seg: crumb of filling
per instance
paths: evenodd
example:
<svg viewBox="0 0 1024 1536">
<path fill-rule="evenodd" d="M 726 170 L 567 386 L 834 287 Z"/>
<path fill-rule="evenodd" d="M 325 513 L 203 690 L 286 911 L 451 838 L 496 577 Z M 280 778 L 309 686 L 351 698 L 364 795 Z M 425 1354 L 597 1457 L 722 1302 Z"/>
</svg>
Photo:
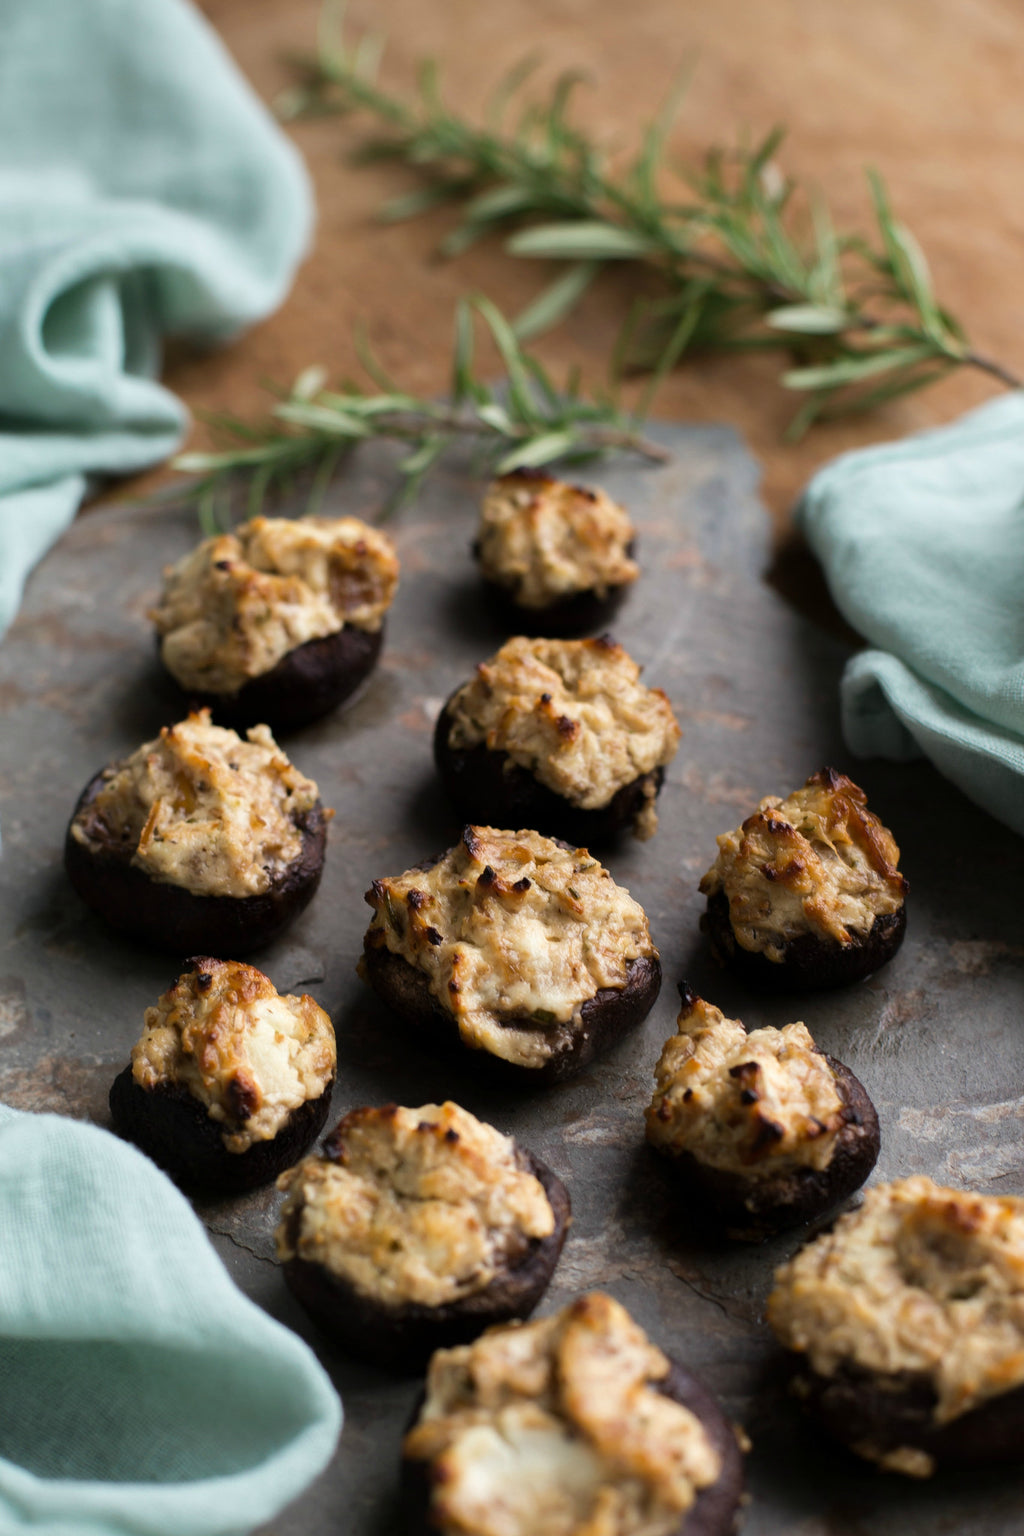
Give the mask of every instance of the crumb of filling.
<svg viewBox="0 0 1024 1536">
<path fill-rule="evenodd" d="M 382 945 L 424 974 L 436 999 L 455 1019 L 463 1041 L 528 1068 L 542 1066 L 580 1027 L 582 1005 L 604 988 L 621 989 L 628 983 L 631 961 L 657 955 L 643 910 L 585 849 L 568 849 L 532 831 L 506 832 L 487 827 L 467 827 L 460 842 L 431 867 L 375 881 L 366 898 L 375 911 L 364 941 L 369 949 Z"/>
<path fill-rule="evenodd" d="M 392 542 L 383 533 L 354 517 L 289 519 L 256 517 L 228 533 L 206 539 L 181 560 L 165 569 L 162 599 L 150 615 L 159 637 L 162 661 L 183 688 L 220 694 L 234 694 L 249 680 L 269 672 L 288 653 L 311 640 L 323 638 L 350 626 L 372 632 L 379 630 L 397 587 L 399 568 Z"/>
<path fill-rule="evenodd" d="M 473 1344 L 435 1353 L 429 1368 L 425 1403 L 403 1446 L 405 1458 L 430 1464 L 430 1521 L 446 1536 L 674 1536 L 700 1492 L 718 1480 L 722 1461 L 699 1418 L 658 1390 L 671 1366 L 619 1303 L 601 1292 L 585 1294 L 558 1314 L 535 1322 L 491 1329 Z"/>
<path fill-rule="evenodd" d="M 309 996 L 280 995 L 267 976 L 248 965 L 203 957 L 191 962 L 192 966 L 145 1014 L 143 1034 L 132 1050 L 132 1075 L 137 1086 L 150 1091 L 165 1085 L 182 1085 L 205 1108 L 210 1118 L 223 1126 L 222 1138 L 227 1151 L 241 1154 L 258 1142 L 273 1139 L 302 1104 L 320 1098 L 334 1078 L 336 1063 L 335 1035 L 330 1018 Z"/>
<path fill-rule="evenodd" d="M 877 917 L 890 915 L 901 909 L 909 885 L 897 869 L 899 850 L 891 833 L 867 807 L 865 793 L 846 776 L 826 767 L 786 798 L 767 796 L 741 827 L 718 837 L 718 858 L 699 883 L 705 895 L 725 894 L 737 943 L 749 951 L 763 953 L 771 961 L 782 962 L 788 941 L 808 933 L 845 945 L 869 933 Z"/>
<path fill-rule="evenodd" d="M 390 1307 L 411 1304 L 441 1306 L 477 1294 L 524 1259 L 532 1244 L 552 1234 L 556 1220 L 543 1186 L 526 1165 L 513 1140 L 450 1101 L 440 1105 L 356 1109 L 344 1117 L 325 1144 L 323 1155 L 312 1155 L 280 1177 L 278 1187 L 286 1192 L 277 1234 L 278 1253 L 283 1262 L 296 1257 L 321 1265 L 364 1295 Z"/>
</svg>

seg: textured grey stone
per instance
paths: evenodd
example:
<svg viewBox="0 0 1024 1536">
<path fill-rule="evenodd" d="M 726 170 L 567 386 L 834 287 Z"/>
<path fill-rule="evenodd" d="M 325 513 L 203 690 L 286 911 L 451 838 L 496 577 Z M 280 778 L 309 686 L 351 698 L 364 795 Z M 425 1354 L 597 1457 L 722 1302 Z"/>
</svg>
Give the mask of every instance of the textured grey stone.
<svg viewBox="0 0 1024 1536">
<path fill-rule="evenodd" d="M 394 526 L 404 568 L 381 667 L 352 707 L 285 741 L 335 810 L 321 894 L 288 936 L 256 959 L 282 989 L 308 989 L 334 1016 L 340 1049 L 334 1118 L 357 1104 L 454 1098 L 532 1146 L 570 1186 L 576 1221 L 545 1307 L 557 1307 L 582 1288 L 604 1286 L 630 1307 L 655 1339 L 702 1375 L 751 1435 L 749 1536 L 1006 1536 L 1024 1526 L 1024 1494 L 1016 1471 L 914 1483 L 880 1474 L 814 1437 L 776 1380 L 777 1353 L 762 1320 L 773 1268 L 799 1244 L 791 1235 L 754 1250 L 701 1247 L 643 1141 L 642 1114 L 659 1048 L 673 1027 L 681 977 L 752 1027 L 803 1017 L 821 1046 L 851 1065 L 876 1100 L 884 1139 L 876 1179 L 924 1171 L 940 1180 L 1006 1193 L 1024 1192 L 1024 1031 L 1021 1027 L 1020 843 L 926 768 L 846 761 L 834 703 L 844 648 L 800 619 L 762 581 L 768 525 L 756 497 L 756 467 L 728 428 L 662 428 L 676 458 L 665 469 L 602 466 L 593 475 L 634 510 L 644 576 L 619 613 L 614 632 L 673 701 L 685 734 L 660 802 L 661 827 L 653 843 L 624 846 L 605 861 L 647 909 L 664 964 L 665 989 L 651 1017 L 631 1040 L 575 1081 L 528 1097 L 497 1094 L 417 1046 L 356 979 L 368 883 L 444 848 L 458 833 L 432 779 L 430 733 L 441 700 L 501 640 L 479 600 L 468 548 L 474 514 L 473 480 L 457 466 L 438 478 Z M 103 762 L 132 749 L 172 717 L 158 687 L 146 615 L 163 565 L 197 537 L 192 513 L 152 506 L 113 508 L 81 518 L 32 579 L 24 609 L 0 651 L 0 815 L 0 1100 L 106 1121 L 106 1091 L 139 1031 L 143 1011 L 173 979 L 174 961 L 112 937 L 69 890 L 60 867 L 65 823 L 81 786 Z M 851 771 L 897 836 L 911 884 L 909 939 L 893 965 L 846 993 L 761 1002 L 712 967 L 700 938 L 697 881 L 715 854 L 715 834 L 736 824 L 766 792 L 786 793 L 826 761 Z M 273 1257 L 276 1191 L 200 1208 L 238 1283 L 316 1347 L 345 1398 L 346 1428 L 335 1463 L 316 1487 L 273 1526 L 276 1536 L 383 1536 L 399 1528 L 393 1495 L 401 1430 L 419 1388 L 349 1362 L 314 1332 L 282 1286 Z M 366 458 L 333 491 L 329 509 L 368 514 L 379 499 L 387 458 Z"/>
</svg>

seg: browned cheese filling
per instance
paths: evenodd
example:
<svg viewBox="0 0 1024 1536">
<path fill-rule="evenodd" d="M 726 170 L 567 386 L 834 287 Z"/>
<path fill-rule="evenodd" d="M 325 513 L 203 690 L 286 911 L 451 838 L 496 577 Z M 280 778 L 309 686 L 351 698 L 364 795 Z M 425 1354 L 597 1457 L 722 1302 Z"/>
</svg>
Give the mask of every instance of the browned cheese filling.
<svg viewBox="0 0 1024 1536">
<path fill-rule="evenodd" d="M 356 518 L 327 519 L 311 517 L 292 520 L 257 517 L 228 533 L 205 539 L 195 550 L 165 570 L 161 601 L 150 615 L 160 638 L 163 663 L 183 687 L 218 693 L 235 693 L 244 683 L 271 670 L 286 654 L 308 641 L 334 634 L 347 625 L 377 632 L 397 586 L 398 562 L 389 538 Z"/>
<path fill-rule="evenodd" d="M 489 661 L 479 664 L 472 679 L 451 700 L 449 746 L 460 751 L 482 745 L 507 754 L 510 760 L 532 773 L 543 785 L 586 811 L 606 806 L 620 789 L 672 762 L 681 734 L 668 699 L 660 689 L 648 689 L 639 682 L 640 669 L 622 647 L 608 639 L 561 641 L 517 637 L 508 641 Z M 634 831 L 639 838 L 651 837 L 657 825 L 653 787 Z"/>
<path fill-rule="evenodd" d="M 405 1458 L 430 1464 L 430 1520 L 444 1536 L 672 1536 L 700 1491 L 717 1481 L 722 1462 L 697 1416 L 658 1391 L 671 1365 L 615 1300 L 600 1292 L 586 1294 L 557 1315 L 534 1322 L 491 1329 L 471 1345 L 436 1352 L 430 1364 L 424 1409 L 403 1442 Z"/>
<path fill-rule="evenodd" d="M 309 996 L 280 996 L 267 976 L 245 964 L 203 958 L 145 1013 L 143 1033 L 131 1052 L 133 1081 L 147 1091 L 170 1085 L 183 1086 L 205 1108 L 210 1118 L 223 1125 L 222 1141 L 229 1152 L 242 1154 L 257 1142 L 272 1139 L 306 1101 L 319 1099 L 333 1079 L 336 1065 L 335 1037 L 330 1018 Z"/>
<path fill-rule="evenodd" d="M 623 989 L 632 960 L 657 955 L 643 910 L 584 849 L 568 850 L 532 831 L 507 832 L 485 827 L 467 827 L 460 842 L 431 868 L 375 881 L 366 899 L 375 910 L 366 938 L 368 947 L 384 946 L 424 974 L 437 1001 L 455 1018 L 463 1042 L 524 1066 L 538 1067 L 569 1042 L 580 1023 L 581 1006 L 603 988 Z"/>
<path fill-rule="evenodd" d="M 250 729 L 244 742 L 234 731 L 212 725 L 205 709 L 162 731 L 128 758 L 105 769 L 103 788 L 73 820 L 71 836 L 94 852 L 131 851 L 131 863 L 154 880 L 174 884 L 200 895 L 244 897 L 267 891 L 274 877 L 296 861 L 302 851 L 302 834 L 297 821 L 317 804 L 318 788 L 292 765 L 263 724 Z"/>
<path fill-rule="evenodd" d="M 845 1122 L 844 1105 L 832 1071 L 802 1021 L 780 1029 L 765 1027 L 748 1033 L 740 1021 L 725 1018 L 718 1008 L 695 996 L 679 1013 L 677 1034 L 666 1042 L 657 1066 L 655 1093 L 646 1114 L 648 1139 L 660 1150 L 671 1154 L 688 1153 L 710 1167 L 751 1178 L 767 1178 L 793 1168 L 825 1169 L 831 1160 L 838 1135 Z"/>
<path fill-rule="evenodd" d="M 935 1421 L 945 1424 L 985 1401 L 1024 1385 L 1024 1199 L 989 1196 L 938 1186 L 925 1176 L 918 1176 L 870 1188 L 861 1207 L 839 1219 L 834 1229 L 813 1241 L 776 1272 L 776 1285 L 768 1304 L 769 1321 L 785 1347 L 806 1354 L 815 1373 L 827 1377 L 848 1364 L 885 1376 L 903 1372 L 927 1378 L 936 1395 Z M 907 1458 L 895 1453 L 885 1461 L 900 1470 L 928 1473 L 931 1459 L 911 1450 Z"/>
<path fill-rule="evenodd" d="M 604 492 L 567 484 L 540 471 L 521 470 L 497 478 L 489 487 L 483 503 L 478 540 L 478 556 L 484 577 L 510 590 L 524 608 L 541 609 L 584 591 L 606 598 L 609 589 L 634 582 L 640 569 L 627 552 L 635 533 L 627 512 Z"/>
<path fill-rule="evenodd" d="M 803 787 L 784 799 L 772 795 L 761 800 L 757 812 L 735 830 L 718 837 L 719 856 L 699 885 L 705 895 L 725 894 L 737 943 L 747 950 L 764 953 L 769 960 L 781 963 L 787 942 L 808 933 L 845 945 L 868 934 L 877 917 L 895 913 L 902 907 L 908 884 L 897 869 L 899 850 L 890 832 L 866 806 L 866 794 L 845 776 L 827 768 L 811 776 Z"/>
<path fill-rule="evenodd" d="M 513 1141 L 451 1102 L 414 1108 L 359 1109 L 345 1116 L 326 1143 L 323 1156 L 310 1156 L 279 1178 L 278 1187 L 287 1192 L 276 1237 L 279 1257 L 319 1264 L 363 1294 L 387 1306 L 449 1304 L 479 1292 L 523 1259 L 531 1243 L 554 1232 L 554 1214 L 541 1183 L 527 1168 Z"/>
</svg>

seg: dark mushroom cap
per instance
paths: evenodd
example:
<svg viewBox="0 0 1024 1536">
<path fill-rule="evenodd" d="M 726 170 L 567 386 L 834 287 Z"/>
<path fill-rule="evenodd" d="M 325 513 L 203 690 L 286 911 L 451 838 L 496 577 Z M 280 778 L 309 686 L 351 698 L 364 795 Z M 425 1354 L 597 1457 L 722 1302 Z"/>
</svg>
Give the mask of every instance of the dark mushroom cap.
<svg viewBox="0 0 1024 1536">
<path fill-rule="evenodd" d="M 628 563 L 635 555 L 635 541 L 626 511 L 603 492 L 557 479 L 545 469 L 523 467 L 500 476 L 489 487 L 483 507 L 480 531 L 470 548 L 482 568 L 482 585 L 490 604 L 516 633 L 557 638 L 579 636 L 605 625 L 638 574 Z M 519 595 L 528 576 L 517 566 L 525 547 L 517 541 L 515 569 L 502 568 L 501 529 L 506 519 L 499 514 L 494 522 L 494 496 L 542 563 L 547 558 L 551 524 L 544 537 L 528 530 L 533 513 L 545 502 L 562 534 L 556 538 L 562 558 L 583 559 L 583 570 L 577 568 L 577 581 L 587 579 L 592 583 L 539 604 L 522 602 Z M 614 574 L 623 578 L 617 582 L 607 579 Z"/>
<path fill-rule="evenodd" d="M 1020 1262 L 1024 1246 L 1024 1200 L 941 1186 L 922 1174 L 870 1187 L 861 1204 L 816 1236 L 776 1272 L 776 1284 L 767 1303 L 768 1321 L 793 1362 L 795 1389 L 824 1427 L 858 1454 L 890 1470 L 926 1476 L 936 1461 L 973 1462 L 1019 1459 L 1024 1455 L 1024 1402 L 1019 1345 L 1005 1330 L 1021 1300 Z"/>
<path fill-rule="evenodd" d="M 580 591 L 542 607 L 524 605 L 517 601 L 514 592 L 496 581 L 482 578 L 482 585 L 489 611 L 501 619 L 505 628 L 531 637 L 574 638 L 590 634 L 607 627 L 619 608 L 633 583 L 609 586 L 602 592 L 592 589 Z M 627 547 L 627 554 L 634 554 L 634 545 L 632 540 Z"/>
<path fill-rule="evenodd" d="M 895 956 L 907 931 L 905 904 L 894 913 L 877 915 L 866 935 L 853 935 L 846 944 L 809 931 L 787 941 L 781 961 L 773 961 L 760 951 L 750 951 L 738 943 L 730 919 L 728 899 L 721 890 L 708 898 L 706 913 L 701 920 L 702 930 L 708 934 L 714 958 L 754 989 L 769 992 L 828 990 L 846 986 L 868 977 Z"/>
<path fill-rule="evenodd" d="M 940 1424 L 935 1421 L 936 1394 L 928 1379 L 910 1372 L 875 1373 L 847 1363 L 832 1376 L 821 1376 L 803 1362 L 794 1368 L 793 1387 L 804 1406 L 831 1436 L 863 1456 L 869 1447 L 873 1458 L 904 1448 L 918 1449 L 938 1462 L 966 1465 L 1024 1460 L 1024 1386 L 988 1399 L 951 1421 Z"/>
<path fill-rule="evenodd" d="M 836 1137 L 833 1155 L 825 1168 L 799 1167 L 756 1177 L 710 1166 L 687 1152 L 669 1154 L 673 1175 L 688 1197 L 698 1202 L 707 1225 L 741 1241 L 761 1242 L 776 1233 L 820 1217 L 862 1186 L 875 1164 L 881 1146 L 877 1111 L 859 1079 L 841 1062 L 823 1052 L 843 1101 L 845 1122 Z"/>
<path fill-rule="evenodd" d="M 434 758 L 445 791 L 461 819 L 475 823 L 502 826 L 529 826 L 546 835 L 563 839 L 577 846 L 601 847 L 630 829 L 648 801 L 656 797 L 664 781 L 664 769 L 660 767 L 621 787 L 606 805 L 592 809 L 581 808 L 540 782 L 527 768 L 511 760 L 508 753 L 479 744 L 471 748 L 452 748 L 449 739 L 452 720 L 449 710 L 456 693 L 452 694 L 440 713 L 434 733 Z"/>
<path fill-rule="evenodd" d="M 182 1084 L 164 1083 L 148 1090 L 135 1082 L 130 1064 L 115 1079 L 108 1099 L 114 1127 L 122 1137 L 132 1141 L 182 1186 L 207 1194 L 238 1194 L 265 1185 L 298 1160 L 323 1128 L 330 1107 L 334 1078 L 329 1081 L 321 1095 L 298 1106 L 274 1138 L 255 1142 L 243 1152 L 233 1153 L 224 1146 L 222 1125 L 210 1117 L 205 1106 Z"/>
<path fill-rule="evenodd" d="M 582 1004 L 578 1024 L 558 1024 L 549 1029 L 528 1018 L 513 1016 L 504 1021 L 509 1027 L 535 1029 L 548 1035 L 555 1043 L 552 1053 L 541 1067 L 530 1067 L 500 1058 L 463 1042 L 455 1016 L 441 1005 L 432 992 L 425 974 L 384 946 L 364 948 L 363 975 L 382 1000 L 408 1024 L 433 1042 L 462 1052 L 471 1051 L 480 1067 L 509 1085 L 523 1087 L 562 1081 L 575 1075 L 597 1057 L 606 1053 L 646 1018 L 659 994 L 662 973 L 658 957 L 642 957 L 628 962 L 626 985 L 620 989 L 603 988 Z"/>
<path fill-rule="evenodd" d="M 660 1393 L 687 1408 L 698 1418 L 721 1461 L 721 1470 L 714 1484 L 700 1491 L 672 1536 L 729 1536 L 735 1529 L 743 1493 L 742 1455 L 736 1434 L 715 1398 L 690 1372 L 670 1356 L 670 1374 L 655 1386 Z M 429 1463 L 403 1456 L 401 1478 L 407 1536 L 429 1536 L 437 1530 L 430 1517 L 431 1471 Z M 409 1428 L 418 1420 L 426 1395 L 421 1395 L 410 1420 Z"/>
<path fill-rule="evenodd" d="M 191 710 L 209 707 L 218 723 L 240 730 L 258 723 L 267 723 L 276 731 L 296 729 L 319 718 L 338 707 L 355 692 L 376 666 L 383 644 L 384 624 L 376 632 L 348 625 L 331 634 L 305 642 L 283 656 L 270 670 L 250 679 L 237 690 L 228 694 L 181 688 L 168 670 L 167 674 Z"/>
<path fill-rule="evenodd" d="M 365 1293 L 324 1266 L 296 1255 L 283 1264 L 283 1273 L 289 1288 L 324 1332 L 351 1354 L 370 1363 L 408 1374 L 417 1374 L 435 1349 L 468 1342 L 492 1324 L 528 1317 L 540 1301 L 552 1277 L 568 1231 L 571 1208 L 568 1190 L 551 1169 L 531 1153 L 519 1148 L 520 1165 L 541 1182 L 555 1217 L 554 1231 L 545 1238 L 531 1240 L 517 1260 L 495 1276 L 485 1288 L 439 1307 L 407 1302 L 395 1306 Z M 297 1206 L 290 1214 L 293 1247 L 298 1231 L 301 1211 Z"/>
<path fill-rule="evenodd" d="M 265 946 L 298 917 L 315 894 L 322 875 L 326 841 L 326 817 L 320 801 L 294 819 L 301 836 L 300 856 L 273 876 L 267 891 L 247 896 L 200 895 L 181 886 L 156 880 L 131 863 L 133 848 L 118 843 L 91 849 L 72 836 L 71 826 L 80 812 L 92 803 L 104 785 L 104 768 L 87 783 L 75 806 L 65 839 L 64 858 L 66 871 L 78 895 L 112 927 L 134 939 L 175 954 L 214 953 L 239 956 Z"/>
</svg>

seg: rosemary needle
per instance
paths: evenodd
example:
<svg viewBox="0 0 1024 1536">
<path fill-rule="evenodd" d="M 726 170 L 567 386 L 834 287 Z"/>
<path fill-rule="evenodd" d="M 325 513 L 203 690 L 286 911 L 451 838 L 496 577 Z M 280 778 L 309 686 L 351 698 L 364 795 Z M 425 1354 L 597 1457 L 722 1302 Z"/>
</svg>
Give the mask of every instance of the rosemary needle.
<svg viewBox="0 0 1024 1536">
<path fill-rule="evenodd" d="M 172 466 L 195 477 L 185 493 L 197 503 L 201 525 L 207 534 L 219 531 L 231 522 L 244 483 L 246 516 L 258 515 L 270 495 L 285 490 L 298 480 L 307 488 L 306 508 L 314 511 L 343 456 L 360 441 L 390 439 L 406 449 L 396 466 L 397 486 L 384 511 L 414 496 L 426 476 L 453 444 L 466 441 L 474 448 L 476 468 L 484 475 L 561 461 L 575 464 L 611 451 L 630 452 L 656 462 L 668 458 L 666 451 L 640 434 L 638 415 L 624 413 L 610 396 L 585 397 L 574 382 L 561 391 L 541 364 L 524 348 L 499 310 L 483 296 L 460 301 L 456 313 L 450 397 L 443 401 L 423 399 L 406 392 L 386 375 L 363 338 L 359 339 L 362 362 L 378 390 L 375 394 L 350 383 L 340 390 L 328 389 L 322 369 L 308 368 L 273 407 L 269 420 L 259 426 L 227 415 L 209 418 L 226 445 L 221 451 L 182 454 Z M 487 384 L 474 372 L 475 316 L 484 324 L 501 357 L 505 377 L 500 387 Z"/>
</svg>

